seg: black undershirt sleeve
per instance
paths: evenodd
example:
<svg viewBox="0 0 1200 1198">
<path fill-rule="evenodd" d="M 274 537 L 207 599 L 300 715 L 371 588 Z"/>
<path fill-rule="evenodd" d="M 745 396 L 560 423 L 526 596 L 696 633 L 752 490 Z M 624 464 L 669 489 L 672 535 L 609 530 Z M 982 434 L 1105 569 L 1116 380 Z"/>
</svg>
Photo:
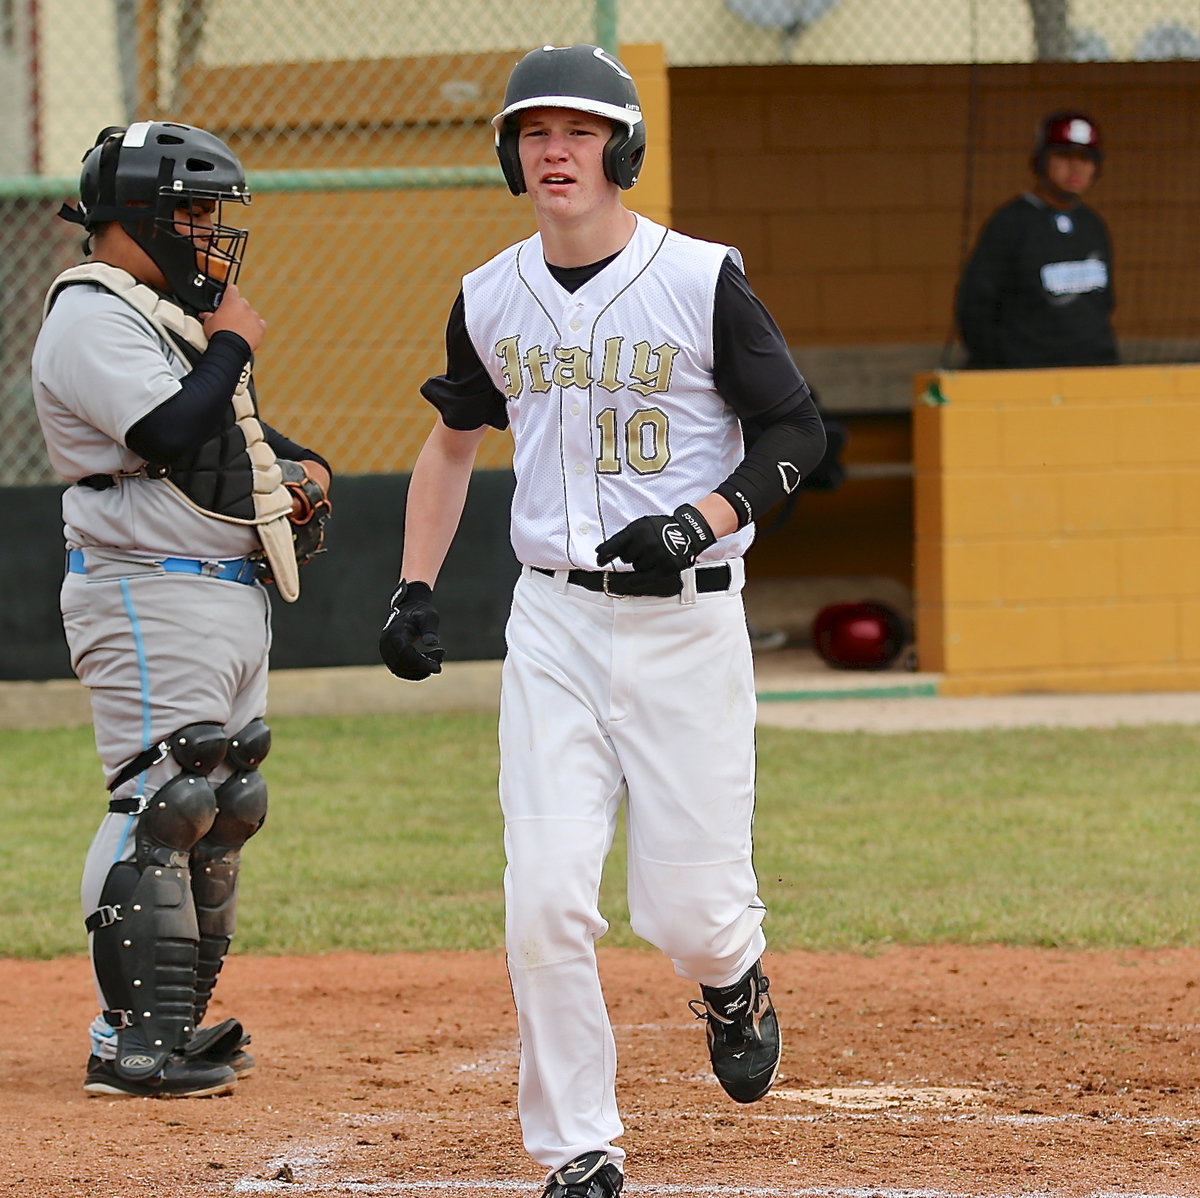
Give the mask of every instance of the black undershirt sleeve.
<svg viewBox="0 0 1200 1198">
<path fill-rule="evenodd" d="M 805 476 L 822 460 L 826 445 L 824 425 L 809 390 L 774 320 L 754 293 L 741 270 L 727 257 L 719 274 L 714 301 L 714 380 L 716 388 L 742 424 L 746 453 L 736 469 L 715 490 L 735 509 L 740 527 L 761 516 L 798 487 Z"/>
<path fill-rule="evenodd" d="M 169 463 L 194 450 L 221 432 L 229 418 L 229 403 L 251 354 L 250 346 L 241 336 L 228 330 L 217 331 L 191 371 L 180 380 L 180 390 L 130 427 L 125 444 L 149 461 Z M 299 445 L 260 420 L 265 439 L 277 457 L 295 461 L 314 460 L 332 473 L 327 461 L 315 452 Z"/>
<path fill-rule="evenodd" d="M 428 379 L 420 388 L 421 394 L 436 407 L 447 427 L 462 431 L 474 430 L 486 424 L 502 431 L 509 426 L 505 398 L 497 389 L 478 356 L 467 332 L 464 297 L 460 289 L 449 315 L 446 330 L 447 367 L 445 373 Z"/>
<path fill-rule="evenodd" d="M 196 448 L 220 432 L 226 421 L 228 405 L 251 354 L 250 346 L 241 336 L 229 330 L 221 330 L 215 333 L 190 372 L 181 379 L 179 391 L 149 412 L 130 427 L 125 438 L 127 446 L 149 461 L 170 463 Z"/>
<path fill-rule="evenodd" d="M 310 460 L 319 463 L 332 476 L 333 472 L 327 460 L 313 450 L 301 446 L 260 420 L 266 442 L 278 458 L 293 461 L 301 461 Z"/>
</svg>

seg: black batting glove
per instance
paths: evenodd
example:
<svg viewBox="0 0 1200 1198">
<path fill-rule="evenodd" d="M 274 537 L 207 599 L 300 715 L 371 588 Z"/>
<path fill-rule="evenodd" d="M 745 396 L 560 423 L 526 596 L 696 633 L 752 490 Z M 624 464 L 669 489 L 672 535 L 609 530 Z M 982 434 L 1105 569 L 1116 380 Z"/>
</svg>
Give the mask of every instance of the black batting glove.
<svg viewBox="0 0 1200 1198">
<path fill-rule="evenodd" d="M 648 515 L 637 519 L 597 547 L 597 565 L 606 566 L 619 556 L 633 566 L 636 571 L 661 574 L 678 573 L 693 566 L 698 556 L 717 540 L 704 516 L 693 505 L 683 504 L 671 515 Z"/>
<path fill-rule="evenodd" d="M 390 613 L 380 635 L 379 650 L 381 658 L 391 673 L 402 679 L 418 681 L 440 672 L 445 654 L 438 636 L 440 617 L 432 602 L 432 591 L 427 583 L 401 580 L 390 602 Z"/>
</svg>

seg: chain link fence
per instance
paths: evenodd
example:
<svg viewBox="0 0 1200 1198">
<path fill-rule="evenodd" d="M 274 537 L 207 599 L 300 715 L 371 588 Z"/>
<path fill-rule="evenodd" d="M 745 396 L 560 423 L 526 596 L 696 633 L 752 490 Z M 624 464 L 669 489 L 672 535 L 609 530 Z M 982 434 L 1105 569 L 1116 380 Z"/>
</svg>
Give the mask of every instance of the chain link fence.
<svg viewBox="0 0 1200 1198">
<path fill-rule="evenodd" d="M 175 119 L 204 127 L 227 140 L 243 159 L 254 195 L 243 289 L 269 323 L 256 370 L 265 417 L 288 434 L 327 453 L 341 473 L 408 470 L 433 418 L 415 388 L 443 366 L 443 322 L 462 273 L 531 230 L 526 205 L 507 196 L 492 149 L 490 124 L 512 62 L 533 45 L 595 41 L 611 48 L 654 47 L 664 63 L 667 95 L 674 71 L 754 65 L 781 69 L 1043 63 L 1176 63 L 1170 86 L 1197 112 L 1200 18 L 1195 0 L 556 0 L 257 0 L 113 0 L 101 6 L 84 0 L 0 0 L 0 209 L 0 486 L 52 482 L 32 406 L 27 368 L 46 286 L 56 273 L 80 260 L 79 233 L 53 215 L 75 192 L 80 158 L 101 128 L 142 119 Z M 1151 305 L 1143 340 L 1166 358 L 1189 355 L 1192 345 L 1177 326 L 1181 295 L 1194 296 L 1200 265 L 1191 253 L 1163 251 L 1159 286 L 1146 285 L 1133 299 Z M 984 102 L 973 69 L 954 76 L 963 97 L 964 137 L 998 138 L 1018 167 L 1032 126 L 1007 120 L 1004 105 L 1021 112 L 1019 87 L 1007 83 Z M 1162 188 L 1180 203 L 1196 194 L 1200 133 L 1193 123 L 1191 160 L 1166 161 L 1144 200 L 1149 212 Z M 649 131 L 652 161 L 668 197 L 671 154 L 665 110 Z M 987 189 L 967 143 L 957 181 L 968 217 Z M 491 438 L 482 466 L 504 464 L 503 439 Z M 839 113 L 832 109 L 794 117 L 838 128 Z"/>
</svg>

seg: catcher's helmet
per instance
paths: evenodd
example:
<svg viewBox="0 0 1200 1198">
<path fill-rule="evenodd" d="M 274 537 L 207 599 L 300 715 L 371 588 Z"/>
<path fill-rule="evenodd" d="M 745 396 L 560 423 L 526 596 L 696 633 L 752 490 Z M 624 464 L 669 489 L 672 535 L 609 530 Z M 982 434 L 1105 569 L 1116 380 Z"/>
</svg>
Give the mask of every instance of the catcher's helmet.
<svg viewBox="0 0 1200 1198">
<path fill-rule="evenodd" d="M 1034 170 L 1040 175 L 1045 171 L 1046 154 L 1052 149 L 1084 151 L 1098 166 L 1103 158 L 1100 130 L 1095 121 L 1086 113 L 1076 110 L 1061 110 L 1049 114 L 1040 121 L 1035 132 L 1035 142 L 1031 161 Z"/>
<path fill-rule="evenodd" d="M 222 141 L 206 131 L 183 124 L 164 122 L 140 122 L 125 128 L 104 128 L 82 160 L 79 209 L 64 207 L 59 214 L 91 230 L 104 223 L 119 222 L 162 271 L 172 293 L 189 311 L 214 310 L 226 285 L 236 280 L 248 235 L 247 230 L 222 224 L 222 206 L 225 201 L 247 204 L 251 198 L 240 162 Z M 197 222 L 192 236 L 180 232 L 175 225 L 192 200 L 213 202 L 212 223 Z"/>
<path fill-rule="evenodd" d="M 885 604 L 873 601 L 834 604 L 821 609 L 815 616 L 812 628 L 812 643 L 818 654 L 826 663 L 836 668 L 857 669 L 885 669 L 898 659 L 909 639 L 906 623 L 896 611 Z"/>
<path fill-rule="evenodd" d="M 588 43 L 564 47 L 544 46 L 529 53 L 516 64 L 508 80 L 503 109 L 492 121 L 496 134 L 496 151 L 511 192 L 518 196 L 526 191 L 518 144 L 518 112 L 539 106 L 568 108 L 604 117 L 613 122 L 614 132 L 603 151 L 605 176 L 624 190 L 635 185 L 643 163 L 646 142 L 645 128 L 636 87 L 630 74 L 617 59 L 602 48 Z"/>
</svg>

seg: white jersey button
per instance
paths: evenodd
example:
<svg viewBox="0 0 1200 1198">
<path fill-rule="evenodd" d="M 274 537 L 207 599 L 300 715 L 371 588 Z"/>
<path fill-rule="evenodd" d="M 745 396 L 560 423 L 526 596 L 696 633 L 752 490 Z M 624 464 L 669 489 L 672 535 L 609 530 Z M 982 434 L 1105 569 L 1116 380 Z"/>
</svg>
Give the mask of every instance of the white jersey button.
<svg viewBox="0 0 1200 1198">
<path fill-rule="evenodd" d="M 571 321 L 569 326 L 572 331 L 579 331 L 582 327 L 582 322 L 577 319 Z"/>
<path fill-rule="evenodd" d="M 571 406 L 570 411 L 572 415 L 580 415 L 580 405 L 577 403 L 573 403 Z"/>
<path fill-rule="evenodd" d="M 587 535 L 590 531 L 590 524 L 585 521 L 578 524 L 577 531 L 582 535 Z"/>
<path fill-rule="evenodd" d="M 575 466 L 575 471 L 578 476 L 584 474 L 586 467 L 581 463 L 577 463 Z"/>
</svg>

